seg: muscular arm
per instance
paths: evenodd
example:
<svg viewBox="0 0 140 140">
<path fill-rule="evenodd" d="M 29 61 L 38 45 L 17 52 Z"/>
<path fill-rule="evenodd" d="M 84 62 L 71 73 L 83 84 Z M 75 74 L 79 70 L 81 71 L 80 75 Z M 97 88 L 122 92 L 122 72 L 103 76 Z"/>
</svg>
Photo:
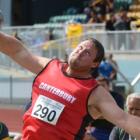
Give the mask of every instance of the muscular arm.
<svg viewBox="0 0 140 140">
<path fill-rule="evenodd" d="M 34 55 L 30 52 L 27 49 L 20 41 L 13 37 L 9 35 L 5 34 L 1 32 L 0 33 L 0 52 L 4 53 L 5 54 L 15 61 L 16 62 L 23 67 L 36 74 L 38 74 L 45 66 L 50 60 L 50 59 Z"/>
<path fill-rule="evenodd" d="M 119 127 L 124 129 L 130 134 L 140 140 L 140 118 L 133 116 L 125 112 L 120 108 L 118 106 L 113 98 L 103 87 L 99 86 L 92 92 L 92 93 L 89 99 L 88 103 L 89 107 L 89 111 L 92 116 L 94 116 L 93 112 L 94 108 L 98 111 L 98 116 L 102 116 L 106 119 Z"/>
</svg>

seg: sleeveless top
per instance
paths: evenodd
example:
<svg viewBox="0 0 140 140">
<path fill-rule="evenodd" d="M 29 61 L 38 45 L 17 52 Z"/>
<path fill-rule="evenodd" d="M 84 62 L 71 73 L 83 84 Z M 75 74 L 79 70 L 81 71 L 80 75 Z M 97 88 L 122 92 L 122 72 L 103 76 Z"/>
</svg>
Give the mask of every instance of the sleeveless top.
<svg viewBox="0 0 140 140">
<path fill-rule="evenodd" d="M 77 78 L 71 77 L 65 74 L 63 70 L 67 68 L 67 64 L 61 62 L 57 59 L 53 59 L 47 65 L 37 76 L 34 80 L 32 90 L 32 102 L 31 106 L 25 113 L 23 119 L 24 123 L 23 130 L 23 136 L 22 140 L 80 140 L 83 134 L 88 117 L 87 104 L 88 98 L 92 91 L 97 85 L 96 79 L 90 78 Z"/>
</svg>

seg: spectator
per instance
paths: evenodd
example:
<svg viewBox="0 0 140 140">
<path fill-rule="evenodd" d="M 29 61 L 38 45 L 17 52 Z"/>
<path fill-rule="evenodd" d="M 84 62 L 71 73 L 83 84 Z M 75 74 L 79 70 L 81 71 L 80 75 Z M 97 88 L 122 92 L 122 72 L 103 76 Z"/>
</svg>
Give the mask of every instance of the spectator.
<svg viewBox="0 0 140 140">
<path fill-rule="evenodd" d="M 87 23 L 89 20 L 91 16 L 91 11 L 92 11 L 90 7 L 89 8 L 88 6 L 84 8 L 83 12 L 86 16 L 86 20 L 85 18 L 84 23 Z"/>
<path fill-rule="evenodd" d="M 114 77 L 114 74 L 115 76 L 116 72 L 114 72 L 114 69 L 107 59 L 104 57 L 104 58 L 100 65 L 99 66 L 98 70 L 99 74 L 100 75 L 112 81 Z"/>
<path fill-rule="evenodd" d="M 92 9 L 95 11 L 96 15 L 100 15 L 101 22 L 104 22 L 106 18 L 106 11 L 107 1 L 105 0 L 93 0 L 91 4 Z"/>
<path fill-rule="evenodd" d="M 102 118 L 92 121 L 92 123 L 88 129 L 87 133 L 85 135 L 86 139 L 87 137 L 93 139 L 91 138 L 96 138 L 98 140 L 108 140 L 109 138 L 110 133 L 114 126 L 115 125 Z M 110 90 L 110 84 L 109 80 L 103 77 L 99 76 L 97 79 L 98 83 L 104 87 L 107 91 L 109 91 L 113 98 L 114 98 L 116 102 L 119 106 L 120 107 L 123 109 L 124 109 L 124 97 L 120 94 L 114 91 Z"/>
<path fill-rule="evenodd" d="M 113 48 L 115 48 L 115 42 L 114 44 L 115 40 L 114 32 L 110 32 L 110 31 L 114 31 L 115 30 L 114 23 L 116 22 L 116 18 L 114 13 L 111 13 L 109 16 L 108 20 L 106 20 L 105 24 L 105 28 L 107 32 L 108 42 L 108 48 L 106 49 L 111 50 Z"/>
<path fill-rule="evenodd" d="M 10 140 L 8 127 L 6 126 L 7 125 L 2 122 L 0 122 L 0 140 Z"/>
<path fill-rule="evenodd" d="M 116 60 L 113 59 L 113 55 L 114 54 L 110 53 L 107 59 L 108 59 L 108 62 L 112 65 L 113 69 L 114 72 L 112 73 L 114 73 L 112 77 L 112 80 L 117 80 L 117 72 L 119 68 L 119 67 Z"/>
<path fill-rule="evenodd" d="M 114 31 L 115 30 L 114 25 L 114 24 L 116 20 L 114 13 L 112 13 L 109 15 L 109 19 L 107 21 L 106 19 L 105 28 L 107 31 Z"/>
<path fill-rule="evenodd" d="M 126 107 L 129 114 L 134 115 L 140 117 L 140 93 L 135 93 L 128 95 L 126 102 Z M 113 129 L 110 135 L 109 140 L 135 140 L 137 139 L 133 137 L 122 129 L 117 127 L 113 128 Z"/>
<path fill-rule="evenodd" d="M 131 20 L 132 19 L 128 18 L 127 13 L 127 11 L 123 9 L 121 9 L 116 19 L 116 22 L 114 24 L 115 30 L 131 30 L 131 25 L 130 27 L 131 21 Z"/>
<path fill-rule="evenodd" d="M 91 123 L 85 128 L 86 130 L 85 135 L 83 139 L 84 140 L 98 140 L 93 136 L 91 135 L 91 131 L 92 132 L 94 128 L 92 127 L 92 123 Z"/>
<path fill-rule="evenodd" d="M 107 5 L 106 9 L 107 13 L 114 12 L 114 0 L 107 0 Z"/>
<path fill-rule="evenodd" d="M 124 31 L 128 30 L 131 30 L 131 24 L 130 26 L 131 22 L 131 19 L 127 17 L 127 11 L 126 11 L 123 9 L 121 9 L 118 15 L 117 17 L 116 15 L 116 22 L 114 24 L 115 30 L 119 31 L 126 30 Z M 127 46 L 125 46 L 126 42 L 126 34 L 125 34 L 121 32 L 118 36 L 118 48 L 116 49 L 120 50 L 124 50 Z"/>
<path fill-rule="evenodd" d="M 97 23 L 98 21 L 96 13 L 92 10 L 90 12 L 90 16 L 88 18 L 87 23 L 91 24 L 92 23 Z"/>
</svg>

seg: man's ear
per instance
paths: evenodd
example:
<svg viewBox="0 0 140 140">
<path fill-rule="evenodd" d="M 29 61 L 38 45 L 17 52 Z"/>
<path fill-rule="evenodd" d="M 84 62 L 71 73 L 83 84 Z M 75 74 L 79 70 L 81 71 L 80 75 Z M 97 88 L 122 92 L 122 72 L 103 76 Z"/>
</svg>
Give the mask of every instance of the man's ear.
<svg viewBox="0 0 140 140">
<path fill-rule="evenodd" d="M 98 67 L 100 63 L 98 62 L 93 62 L 92 67 L 93 68 L 97 68 Z"/>
</svg>

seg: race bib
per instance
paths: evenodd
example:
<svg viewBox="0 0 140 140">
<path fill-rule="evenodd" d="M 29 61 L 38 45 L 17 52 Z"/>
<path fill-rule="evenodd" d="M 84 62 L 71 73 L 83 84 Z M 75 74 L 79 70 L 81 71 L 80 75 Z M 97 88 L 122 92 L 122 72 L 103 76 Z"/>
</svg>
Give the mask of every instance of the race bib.
<svg viewBox="0 0 140 140">
<path fill-rule="evenodd" d="M 35 104 L 33 108 L 31 116 L 32 116 L 41 120 L 50 124 L 55 125 L 56 125 L 57 122 L 61 114 L 64 109 L 65 105 L 50 98 L 46 97 L 42 95 L 39 95 L 38 99 L 37 99 Z"/>
</svg>

